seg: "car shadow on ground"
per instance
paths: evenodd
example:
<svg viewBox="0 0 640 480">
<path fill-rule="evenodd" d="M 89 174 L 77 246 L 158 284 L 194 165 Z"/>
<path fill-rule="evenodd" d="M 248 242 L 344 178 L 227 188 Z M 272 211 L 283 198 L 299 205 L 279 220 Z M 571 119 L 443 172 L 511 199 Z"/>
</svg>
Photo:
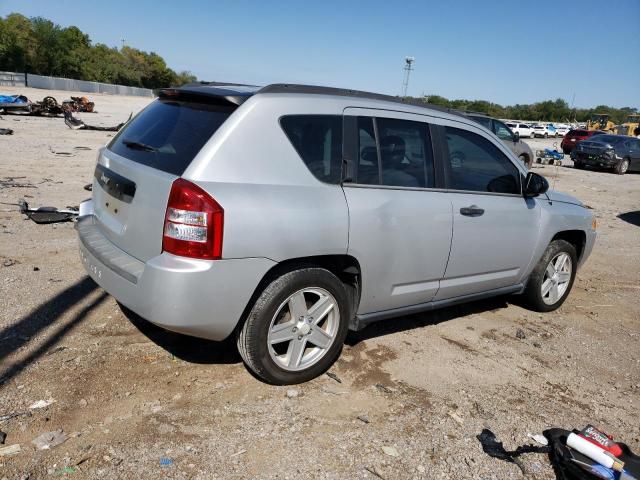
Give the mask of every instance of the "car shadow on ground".
<svg viewBox="0 0 640 480">
<path fill-rule="evenodd" d="M 122 305 L 121 309 L 126 318 L 144 335 L 157 345 L 178 358 L 191 363 L 200 364 L 233 364 L 243 362 L 237 350 L 234 334 L 223 341 L 213 341 L 189 336 L 169 331 L 150 323 Z M 508 307 L 507 298 L 511 298 L 511 303 L 518 304 L 516 297 L 496 297 L 488 299 L 412 315 L 389 319 L 374 323 L 357 332 L 350 331 L 345 342 L 348 346 L 354 346 L 363 341 L 395 333 L 419 328 L 430 325 L 434 325 L 464 316 L 498 310 Z"/>
<path fill-rule="evenodd" d="M 62 291 L 54 297 L 37 307 L 15 323 L 0 331 L 0 361 L 5 359 L 11 354 L 23 349 L 32 338 L 40 337 L 46 328 L 55 324 L 59 324 L 55 330 L 45 336 L 40 345 L 24 358 L 10 365 L 0 372 L 0 384 L 5 383 L 38 359 L 58 343 L 79 324 L 109 296 L 104 292 L 83 307 L 66 323 L 61 323 L 62 318 L 77 305 L 81 303 L 99 287 L 90 277 L 84 277 L 78 282 Z"/>
<path fill-rule="evenodd" d="M 181 360 L 196 364 L 236 364 L 242 361 L 237 349 L 234 334 L 223 341 L 215 341 L 203 339 L 169 331 L 154 325 L 120 304 L 121 311 L 130 322 L 144 335 L 157 345 Z"/>
<path fill-rule="evenodd" d="M 640 210 L 636 211 L 632 211 L 620 214 L 616 217 L 626 222 L 636 226 L 640 227 Z"/>
<path fill-rule="evenodd" d="M 511 303 L 518 304 L 518 297 L 495 297 L 487 299 L 449 307 L 407 316 L 384 320 L 372 324 L 360 331 L 354 332 L 350 332 L 345 343 L 350 346 L 354 346 L 361 342 L 369 339 L 432 325 L 434 325 L 468 315 L 494 311 L 508 307 L 507 298 Z"/>
</svg>

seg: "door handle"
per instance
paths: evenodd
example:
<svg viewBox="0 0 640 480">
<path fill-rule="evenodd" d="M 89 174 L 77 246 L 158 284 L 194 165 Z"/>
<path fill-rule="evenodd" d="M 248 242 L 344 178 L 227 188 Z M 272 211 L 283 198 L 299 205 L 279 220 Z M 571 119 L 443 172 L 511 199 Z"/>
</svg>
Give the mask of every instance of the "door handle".
<svg viewBox="0 0 640 480">
<path fill-rule="evenodd" d="M 472 206 L 460 208 L 460 214 L 473 217 L 480 216 L 484 214 L 484 209 L 480 208 L 475 205 L 470 205 Z"/>
</svg>

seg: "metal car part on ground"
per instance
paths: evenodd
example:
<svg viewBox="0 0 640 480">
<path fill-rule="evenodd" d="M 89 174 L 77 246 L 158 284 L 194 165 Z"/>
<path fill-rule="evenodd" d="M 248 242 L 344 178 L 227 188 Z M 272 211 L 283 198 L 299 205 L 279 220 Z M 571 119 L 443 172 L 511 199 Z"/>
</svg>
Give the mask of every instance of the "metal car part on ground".
<svg viewBox="0 0 640 480">
<path fill-rule="evenodd" d="M 124 122 L 112 127 L 97 126 L 85 124 L 84 122 L 73 115 L 71 111 L 65 109 L 64 114 L 64 120 L 66 125 L 70 128 L 74 130 L 87 130 L 100 131 L 117 132 L 132 118 L 132 114 L 130 114 L 129 118 Z"/>
<path fill-rule="evenodd" d="M 68 207 L 65 209 L 59 209 L 55 207 L 51 207 L 45 206 L 32 209 L 24 199 L 20 199 L 18 203 L 20 207 L 20 212 L 25 215 L 34 222 L 38 224 L 45 224 L 67 222 L 75 220 L 79 216 L 79 211 L 78 207 Z"/>
</svg>

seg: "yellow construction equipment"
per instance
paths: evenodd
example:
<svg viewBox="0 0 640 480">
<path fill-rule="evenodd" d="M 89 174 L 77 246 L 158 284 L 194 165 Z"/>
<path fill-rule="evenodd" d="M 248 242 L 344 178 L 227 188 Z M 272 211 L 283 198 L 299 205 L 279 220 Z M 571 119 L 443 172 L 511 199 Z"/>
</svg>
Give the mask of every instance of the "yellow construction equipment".
<svg viewBox="0 0 640 480">
<path fill-rule="evenodd" d="M 616 126 L 613 122 L 609 120 L 609 115 L 596 113 L 597 114 L 592 114 L 591 118 L 587 122 L 587 130 L 592 131 L 596 130 L 600 130 L 605 131 L 611 133 L 615 133 Z"/>
<path fill-rule="evenodd" d="M 630 114 L 627 118 L 625 122 L 617 126 L 617 134 L 621 135 L 625 135 L 634 136 L 634 130 L 640 126 L 640 114 Z"/>
</svg>

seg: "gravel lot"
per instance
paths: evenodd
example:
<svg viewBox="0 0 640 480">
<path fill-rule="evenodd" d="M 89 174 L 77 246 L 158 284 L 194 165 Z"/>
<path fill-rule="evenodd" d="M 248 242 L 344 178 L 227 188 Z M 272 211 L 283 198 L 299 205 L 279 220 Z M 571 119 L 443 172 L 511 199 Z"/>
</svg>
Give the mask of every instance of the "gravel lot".
<svg viewBox="0 0 640 480">
<path fill-rule="evenodd" d="M 595 251 L 579 274 L 569 299 L 559 311 L 542 315 L 522 309 L 515 298 L 502 298 L 376 324 L 349 338 L 340 359 L 331 371 L 341 382 L 326 376 L 293 388 L 267 386 L 253 378 L 242 364 L 232 342 L 214 343 L 166 332 L 121 311 L 116 302 L 85 276 L 79 260 L 73 224 L 39 226 L 23 218 L 11 204 L 23 196 L 34 205 L 74 206 L 90 195 L 81 188 L 91 180 L 97 151 L 112 134 L 69 130 L 61 119 L 3 116 L 0 128 L 13 128 L 16 134 L 0 138 L 0 430 L 8 433 L 4 446 L 20 444 L 20 453 L 0 457 L 0 479 L 81 478 L 136 479 L 289 478 L 462 478 L 555 478 L 545 455 L 529 454 L 522 456 L 523 471 L 517 466 L 484 455 L 475 436 L 484 428 L 492 429 L 508 450 L 531 441 L 527 436 L 551 427 L 580 428 L 589 423 L 599 425 L 640 454 L 640 173 L 619 176 L 606 172 L 575 170 L 567 159 L 562 167 L 534 166 L 557 189 L 575 195 L 593 209 L 600 225 Z M 150 99 L 93 94 L 98 114 L 80 114 L 86 122 L 113 126 L 144 106 Z M 37 450 L 31 441 L 43 433 L 62 429 L 69 439 L 50 450 Z M 34 100 L 51 94 L 62 100 L 71 93 L 4 88 L 3 93 L 24 93 Z M 559 140 L 527 140 L 534 150 Z M 39 399 L 49 406 L 30 409 Z"/>
</svg>

